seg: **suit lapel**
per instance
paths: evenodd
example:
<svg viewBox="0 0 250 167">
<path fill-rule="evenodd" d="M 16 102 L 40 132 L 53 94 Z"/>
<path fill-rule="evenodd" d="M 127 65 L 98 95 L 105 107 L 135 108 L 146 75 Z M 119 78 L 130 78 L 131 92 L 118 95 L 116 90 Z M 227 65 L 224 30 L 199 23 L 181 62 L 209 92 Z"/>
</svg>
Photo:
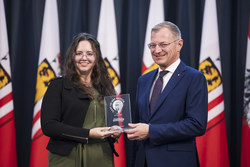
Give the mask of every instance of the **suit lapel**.
<svg viewBox="0 0 250 167">
<path fill-rule="evenodd" d="M 146 112 L 143 113 L 147 114 L 147 119 L 148 117 L 147 121 L 150 117 L 151 113 L 150 114 L 149 100 L 151 88 L 154 81 L 156 74 L 157 76 L 158 69 L 156 69 L 154 70 L 150 73 L 148 73 L 148 76 L 144 76 L 147 78 L 144 78 L 145 83 L 146 83 L 144 88 L 142 88 L 146 91 L 145 95 L 145 99 L 144 99 L 146 106 Z"/>
<path fill-rule="evenodd" d="M 182 62 L 181 61 L 179 65 L 171 77 L 164 89 L 160 96 L 158 101 L 155 106 L 153 112 L 152 110 L 151 119 L 155 113 L 156 114 L 157 111 L 160 106 L 164 101 L 167 97 L 171 91 L 173 88 L 174 90 L 174 88 L 184 75 L 185 73 L 184 74 L 185 68 L 185 64 Z"/>
</svg>

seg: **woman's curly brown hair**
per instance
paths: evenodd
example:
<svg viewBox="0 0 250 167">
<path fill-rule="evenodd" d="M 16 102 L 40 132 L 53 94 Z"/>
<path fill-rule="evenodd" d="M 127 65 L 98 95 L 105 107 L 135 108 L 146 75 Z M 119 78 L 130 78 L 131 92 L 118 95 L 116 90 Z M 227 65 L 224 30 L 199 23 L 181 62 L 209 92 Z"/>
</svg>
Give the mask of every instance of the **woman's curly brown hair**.
<svg viewBox="0 0 250 167">
<path fill-rule="evenodd" d="M 79 33 L 79 34 L 75 36 L 67 51 L 64 66 L 64 74 L 65 78 L 69 79 L 73 85 L 74 87 L 87 94 L 92 99 L 93 99 L 93 95 L 90 89 L 84 85 L 81 81 L 80 76 L 77 71 L 76 68 L 74 61 L 74 54 L 77 48 L 80 41 L 89 41 L 96 56 L 96 62 L 91 75 L 91 79 L 93 87 L 99 92 L 99 94 L 98 101 L 102 101 L 104 97 L 104 96 L 108 96 L 115 95 L 115 91 L 110 78 L 103 57 L 102 59 L 102 54 L 100 49 L 100 45 L 96 38 L 90 34 L 84 33 Z"/>
</svg>

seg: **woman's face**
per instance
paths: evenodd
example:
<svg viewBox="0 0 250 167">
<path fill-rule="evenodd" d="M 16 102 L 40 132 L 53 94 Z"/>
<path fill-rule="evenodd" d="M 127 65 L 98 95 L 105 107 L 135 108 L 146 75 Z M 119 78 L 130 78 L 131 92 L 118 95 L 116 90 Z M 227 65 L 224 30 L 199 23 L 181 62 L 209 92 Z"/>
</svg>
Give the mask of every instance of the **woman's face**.
<svg viewBox="0 0 250 167">
<path fill-rule="evenodd" d="M 92 73 L 96 60 L 96 55 L 92 48 L 91 43 L 89 41 L 85 40 L 84 41 L 80 41 L 78 45 L 74 54 L 74 61 L 76 68 L 76 69 L 80 75 L 88 75 Z"/>
</svg>

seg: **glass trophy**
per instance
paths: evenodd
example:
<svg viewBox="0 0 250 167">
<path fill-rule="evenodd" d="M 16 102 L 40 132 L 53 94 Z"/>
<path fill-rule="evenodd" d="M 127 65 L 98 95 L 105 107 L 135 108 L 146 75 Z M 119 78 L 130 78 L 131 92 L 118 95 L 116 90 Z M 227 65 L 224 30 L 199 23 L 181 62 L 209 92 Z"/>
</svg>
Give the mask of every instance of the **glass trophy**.
<svg viewBox="0 0 250 167">
<path fill-rule="evenodd" d="M 110 129 L 112 130 L 123 131 L 130 128 L 127 123 L 131 123 L 131 114 L 130 99 L 130 95 L 128 94 L 120 94 L 122 95 L 114 96 L 105 96 L 104 99 L 105 114 L 106 122 L 106 126 L 109 127 L 118 127 L 116 128 Z"/>
</svg>

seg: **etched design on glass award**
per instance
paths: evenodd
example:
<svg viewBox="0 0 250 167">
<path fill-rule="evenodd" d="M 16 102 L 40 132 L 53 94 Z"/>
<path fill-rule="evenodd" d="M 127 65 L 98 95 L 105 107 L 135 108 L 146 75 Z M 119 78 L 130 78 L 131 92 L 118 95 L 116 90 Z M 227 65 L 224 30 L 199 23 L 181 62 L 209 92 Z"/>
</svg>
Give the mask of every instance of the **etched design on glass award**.
<svg viewBox="0 0 250 167">
<path fill-rule="evenodd" d="M 104 99 L 105 114 L 106 124 L 107 127 L 117 126 L 118 128 L 116 129 L 112 129 L 111 127 L 111 130 L 122 130 L 122 131 L 130 128 L 127 123 L 131 123 L 131 112 L 130 99 L 130 95 L 128 94 L 120 94 L 122 95 L 114 96 L 105 96 Z"/>
</svg>

